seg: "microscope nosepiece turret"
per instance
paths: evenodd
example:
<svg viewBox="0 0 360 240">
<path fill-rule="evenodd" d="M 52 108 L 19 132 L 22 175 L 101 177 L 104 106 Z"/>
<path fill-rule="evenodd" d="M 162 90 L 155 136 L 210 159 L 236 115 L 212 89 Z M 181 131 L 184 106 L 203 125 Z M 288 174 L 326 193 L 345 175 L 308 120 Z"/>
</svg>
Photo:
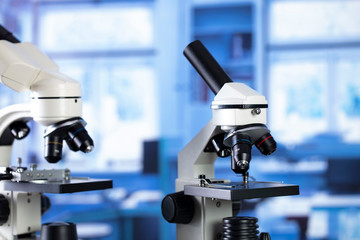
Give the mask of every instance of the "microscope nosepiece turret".
<svg viewBox="0 0 360 240">
<path fill-rule="evenodd" d="M 276 150 L 277 146 L 275 141 L 271 134 L 269 129 L 263 124 L 251 124 L 243 126 L 231 130 L 225 135 L 224 140 L 224 145 L 231 148 L 231 165 L 232 169 L 235 173 L 242 174 L 246 173 L 248 171 L 251 158 L 251 151 L 252 145 L 255 145 L 262 154 L 266 155 L 270 155 Z"/>
<path fill-rule="evenodd" d="M 94 147 L 94 143 L 85 128 L 86 122 L 81 118 L 74 118 L 59 122 L 48 127 L 44 134 L 44 156 L 46 160 L 50 163 L 55 163 L 62 159 L 62 153 L 63 141 L 65 141 L 71 150 L 76 152 L 80 150 L 85 153 L 88 153 L 92 151 Z"/>
</svg>

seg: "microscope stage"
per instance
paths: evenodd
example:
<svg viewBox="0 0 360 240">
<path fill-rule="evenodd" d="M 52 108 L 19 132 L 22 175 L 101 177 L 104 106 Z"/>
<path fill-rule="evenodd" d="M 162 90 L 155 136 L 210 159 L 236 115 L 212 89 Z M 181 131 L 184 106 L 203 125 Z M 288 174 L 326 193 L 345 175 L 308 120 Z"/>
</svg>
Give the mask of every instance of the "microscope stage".
<svg viewBox="0 0 360 240">
<path fill-rule="evenodd" d="M 68 181 L 46 181 L 38 180 L 40 181 L 19 182 L 7 180 L 5 181 L 1 181 L 4 185 L 4 190 L 9 191 L 39 192 L 46 193 L 71 193 L 87 191 L 100 190 L 112 188 L 112 180 L 102 179 L 80 178 L 73 177 Z"/>
<path fill-rule="evenodd" d="M 234 182 L 219 184 L 211 184 L 207 186 L 203 187 L 198 185 L 185 185 L 184 190 L 185 195 L 189 195 L 201 197 L 214 198 L 219 199 L 236 201 L 244 199 L 263 198 L 280 196 L 299 195 L 299 186 L 297 185 L 286 184 L 275 182 L 264 182 L 250 181 L 246 184 L 243 182 Z"/>
</svg>

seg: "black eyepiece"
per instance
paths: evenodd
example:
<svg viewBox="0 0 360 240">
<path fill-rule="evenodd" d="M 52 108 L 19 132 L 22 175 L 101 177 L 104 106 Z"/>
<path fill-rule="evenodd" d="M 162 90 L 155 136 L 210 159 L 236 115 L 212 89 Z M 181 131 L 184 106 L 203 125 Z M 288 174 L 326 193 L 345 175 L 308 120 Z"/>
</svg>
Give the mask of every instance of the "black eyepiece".
<svg viewBox="0 0 360 240">
<path fill-rule="evenodd" d="M 44 156 L 46 160 L 50 163 L 56 163 L 61 160 L 62 156 L 63 138 L 56 135 L 49 135 L 44 137 Z"/>
<path fill-rule="evenodd" d="M 231 147 L 232 151 L 231 160 L 231 167 L 234 172 L 238 174 L 243 174 L 247 172 L 249 168 L 249 164 L 251 159 L 251 148 L 252 144 L 250 140 L 250 137 L 244 134 L 234 134 L 231 138 L 231 143 L 232 141 Z"/>
<path fill-rule="evenodd" d="M 255 143 L 256 146 L 261 153 L 265 155 L 270 155 L 277 149 L 277 145 L 273 137 L 269 132 L 258 139 Z"/>
<path fill-rule="evenodd" d="M 232 81 L 222 68 L 207 49 L 202 43 L 201 41 L 197 40 L 188 45 L 183 52 L 185 56 L 208 85 L 216 95 L 225 83 L 233 82 Z"/>
<path fill-rule="evenodd" d="M 0 24 L 0 40 L 6 40 L 12 43 L 19 43 L 20 41 L 15 37 L 14 37 L 12 33 L 2 26 Z"/>
</svg>

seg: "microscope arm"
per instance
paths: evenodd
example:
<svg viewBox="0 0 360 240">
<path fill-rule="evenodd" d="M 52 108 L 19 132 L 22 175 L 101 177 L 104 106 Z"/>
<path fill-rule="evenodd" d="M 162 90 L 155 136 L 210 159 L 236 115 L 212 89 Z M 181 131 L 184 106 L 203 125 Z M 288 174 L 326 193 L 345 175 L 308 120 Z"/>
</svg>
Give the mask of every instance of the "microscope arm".
<svg viewBox="0 0 360 240">
<path fill-rule="evenodd" d="M 15 104 L 17 105 L 12 105 L 4 108 L 0 110 L 0 167 L 6 167 L 10 166 L 11 154 L 12 146 L 15 136 L 12 135 L 10 127 L 13 123 L 20 121 L 24 123 L 28 122 L 28 121 L 32 120 L 29 104 Z M 28 132 L 23 133 L 18 133 L 21 135 L 18 137 L 22 138 L 26 136 Z"/>
<path fill-rule="evenodd" d="M 209 179 L 214 178 L 214 163 L 218 157 L 215 152 L 206 152 L 204 151 L 209 142 L 209 139 L 212 139 L 217 134 L 221 133 L 221 129 L 213 123 L 212 119 L 186 146 L 182 149 L 178 155 L 178 179 L 193 179 L 198 177 L 203 174 Z"/>
<path fill-rule="evenodd" d="M 4 108 L 0 110 L 0 137 L 1 137 L 8 126 L 12 123 L 19 120 L 29 121 L 32 118 L 29 104 L 14 104 L 16 105 L 11 105 Z"/>
</svg>

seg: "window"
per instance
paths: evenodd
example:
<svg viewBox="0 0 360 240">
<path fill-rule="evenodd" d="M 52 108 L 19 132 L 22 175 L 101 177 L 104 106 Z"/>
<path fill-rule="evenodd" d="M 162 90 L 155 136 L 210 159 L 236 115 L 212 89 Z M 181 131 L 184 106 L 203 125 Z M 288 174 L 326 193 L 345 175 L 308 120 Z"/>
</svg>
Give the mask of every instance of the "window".
<svg viewBox="0 0 360 240">
<path fill-rule="evenodd" d="M 156 97 L 156 84 L 154 65 L 155 52 L 154 47 L 154 16 L 152 3 L 106 3 L 88 4 L 84 3 L 74 4 L 59 3 L 55 4 L 44 4 L 39 7 L 38 34 L 37 42 L 59 65 L 62 72 L 81 82 L 83 93 L 84 118 L 88 123 L 88 130 L 93 136 L 95 140 L 95 150 L 90 154 L 92 161 L 86 160 L 88 168 L 107 170 L 112 169 L 118 171 L 137 171 L 142 170 L 142 145 L 144 140 L 152 139 L 158 136 L 158 121 Z M 79 171 L 84 164 L 83 155 L 67 151 L 67 158 L 72 160 L 72 170 L 78 161 Z"/>
<path fill-rule="evenodd" d="M 339 129 L 344 135 L 344 140 L 347 142 L 359 142 L 360 134 L 360 49 L 354 52 L 348 53 L 346 57 L 342 55 L 338 56 L 334 63 L 334 67 L 337 81 L 334 87 L 337 89 L 336 93 L 334 97 L 338 100 L 336 108 L 337 110 L 336 119 Z"/>
<path fill-rule="evenodd" d="M 297 1 L 272 1 L 270 7 L 270 14 L 269 19 L 270 23 L 269 30 L 269 39 L 271 43 L 302 43 L 327 42 L 357 40 L 360 38 L 360 2 L 355 0 L 348 0 L 342 1 L 338 0 L 330 1 L 323 1 L 319 0 L 313 1 L 295 0 Z"/>
<path fill-rule="evenodd" d="M 60 167 L 71 167 L 72 171 L 110 170 L 121 172 L 134 172 L 142 170 L 142 145 L 144 141 L 158 138 L 159 132 L 157 81 L 155 71 L 155 62 L 156 56 L 154 38 L 154 2 L 149 0 L 123 2 L 94 1 L 23 1 L 24 4 L 12 1 L 6 1 L 0 8 L 5 26 L 13 26 L 9 27 L 20 40 L 31 41 L 53 59 L 60 66 L 60 71 L 81 83 L 83 98 L 83 117 L 88 124 L 86 128 L 95 141 L 95 150 L 86 156 L 80 153 L 73 153 L 65 146 L 63 150 L 63 160 L 59 163 Z M 36 124 L 31 124 L 32 133 L 28 141 L 35 141 L 40 144 L 16 143 L 16 148 L 26 144 L 24 151 L 16 151 L 30 154 L 25 159 L 31 162 L 38 162 L 40 168 L 49 168 L 43 158 L 42 134 L 44 129 Z M 0 86 L 0 107 L 6 106 L 15 102 L 24 102 L 24 95 L 15 93 L 3 86 Z M 12 11 L 7 10 L 12 7 Z"/>
<path fill-rule="evenodd" d="M 158 137 L 158 129 L 157 125 L 158 121 L 156 95 L 156 81 L 152 57 L 119 57 L 105 58 L 98 58 L 60 59 L 56 62 L 60 65 L 61 71 L 81 82 L 84 99 L 83 105 L 84 111 L 84 118 L 88 123 L 87 128 L 94 138 L 95 142 L 95 148 L 91 155 L 95 158 L 87 162 L 93 162 L 97 169 L 101 169 L 105 170 L 110 168 L 119 171 L 138 171 L 142 169 L 142 145 L 144 140 L 152 139 Z M 84 155 L 67 151 L 69 157 L 72 161 L 77 160 L 82 162 Z"/>
<path fill-rule="evenodd" d="M 270 1 L 269 12 L 269 31 L 268 35 L 269 51 L 269 67 L 268 71 L 269 101 L 271 106 L 270 121 L 274 133 L 279 141 L 285 144 L 301 143 L 310 138 L 315 137 L 320 134 L 331 134 L 339 136 L 342 141 L 352 143 L 360 143 L 360 118 L 359 114 L 360 84 L 359 74 L 360 40 L 360 2 L 351 0 L 343 1 L 305 1 L 301 0 L 287 1 Z"/>
<path fill-rule="evenodd" d="M 269 86 L 270 96 L 269 100 L 271 105 L 270 118 L 271 130 L 278 133 L 277 140 L 287 143 L 292 143 L 301 142 L 304 138 L 313 136 L 317 134 L 325 132 L 328 128 L 327 117 L 329 113 L 327 108 L 328 92 L 328 87 L 327 83 L 328 75 L 327 67 L 325 58 L 316 54 L 308 53 L 304 56 L 296 52 L 275 54 L 270 57 L 271 67 L 269 75 L 271 82 Z M 309 54 L 313 55 L 309 58 Z"/>
<path fill-rule="evenodd" d="M 103 51 L 133 49 L 141 49 L 152 48 L 154 39 L 153 34 L 153 12 L 151 5 L 105 4 L 75 4 L 59 7 L 55 7 L 51 4 L 41 7 L 41 15 L 40 15 L 38 40 L 39 44 L 43 49 L 49 52 L 72 51 L 70 52 L 89 51 Z"/>
</svg>

